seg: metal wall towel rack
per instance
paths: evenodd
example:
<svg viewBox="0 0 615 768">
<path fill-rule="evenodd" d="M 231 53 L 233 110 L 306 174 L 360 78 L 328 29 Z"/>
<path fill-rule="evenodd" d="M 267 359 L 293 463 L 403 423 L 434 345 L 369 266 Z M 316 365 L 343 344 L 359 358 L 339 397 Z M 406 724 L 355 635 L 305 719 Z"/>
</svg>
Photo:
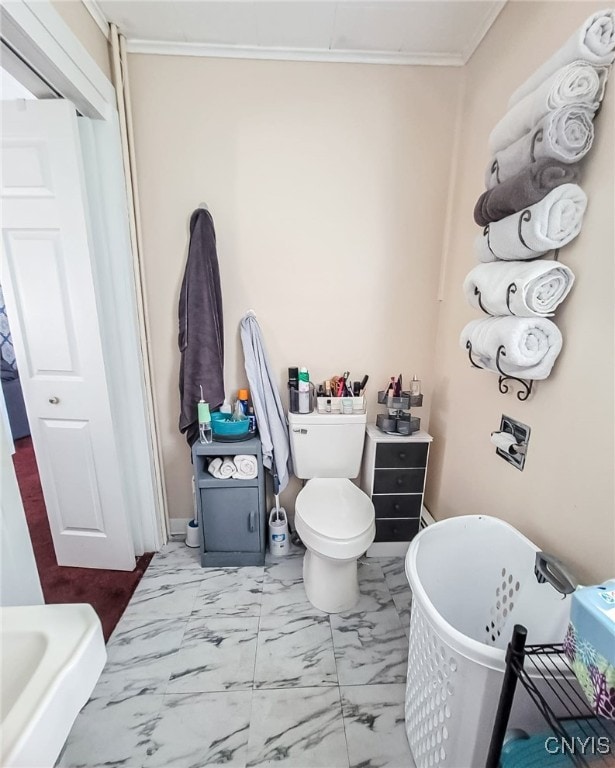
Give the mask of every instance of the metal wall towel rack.
<svg viewBox="0 0 615 768">
<path fill-rule="evenodd" d="M 509 392 L 510 388 L 507 382 L 516 382 L 522 387 L 516 394 L 517 398 L 521 401 L 527 400 L 532 391 L 533 384 L 533 380 L 527 380 L 516 377 L 504 371 L 501 366 L 501 358 L 506 357 L 506 350 L 504 345 L 500 345 L 497 350 L 495 363 L 498 372 L 501 374 L 498 379 L 498 386 L 500 393 L 505 394 Z M 469 338 L 465 345 L 468 352 L 468 356 L 472 366 L 479 369 L 485 369 L 485 366 L 476 363 L 472 356 L 472 345 Z"/>
</svg>

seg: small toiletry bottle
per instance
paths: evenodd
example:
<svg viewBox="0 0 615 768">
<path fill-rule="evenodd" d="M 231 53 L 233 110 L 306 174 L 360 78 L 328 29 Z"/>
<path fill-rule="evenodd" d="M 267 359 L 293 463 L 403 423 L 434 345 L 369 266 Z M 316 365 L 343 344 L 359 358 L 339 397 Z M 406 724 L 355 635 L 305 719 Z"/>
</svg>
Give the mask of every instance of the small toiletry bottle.
<svg viewBox="0 0 615 768">
<path fill-rule="evenodd" d="M 248 409 L 248 418 L 250 422 L 249 431 L 255 434 L 256 430 L 256 419 L 253 406 L 250 405 Z"/>
<path fill-rule="evenodd" d="M 416 374 L 411 381 L 410 390 L 411 396 L 419 396 L 421 393 L 421 381 L 417 379 Z"/>
<path fill-rule="evenodd" d="M 298 389 L 299 373 L 299 369 L 296 367 L 288 367 L 288 387 L 291 389 Z"/>
<path fill-rule="evenodd" d="M 244 413 L 242 403 L 238 398 L 235 403 L 234 409 L 233 410 L 232 421 L 241 421 L 248 417 Z"/>
<path fill-rule="evenodd" d="M 387 399 L 388 411 L 390 416 L 394 416 L 396 414 L 396 410 L 393 406 L 393 402 L 392 400 L 395 396 L 395 378 L 394 376 L 390 378 L 389 386 L 387 390 Z"/>
<path fill-rule="evenodd" d="M 211 417 L 208 403 L 203 400 L 203 396 L 202 387 L 201 388 L 201 399 L 198 403 L 197 409 L 199 429 L 199 441 L 203 444 L 208 444 L 212 442 L 212 436 Z"/>
<path fill-rule="evenodd" d="M 246 389 L 240 389 L 238 392 L 238 400 L 241 404 L 243 411 L 244 415 L 248 415 L 249 403 L 249 391 Z"/>
<path fill-rule="evenodd" d="M 298 388 L 299 394 L 298 401 L 298 407 L 299 413 L 310 413 L 310 388 L 309 373 L 306 367 L 302 367 L 299 372 Z"/>
</svg>

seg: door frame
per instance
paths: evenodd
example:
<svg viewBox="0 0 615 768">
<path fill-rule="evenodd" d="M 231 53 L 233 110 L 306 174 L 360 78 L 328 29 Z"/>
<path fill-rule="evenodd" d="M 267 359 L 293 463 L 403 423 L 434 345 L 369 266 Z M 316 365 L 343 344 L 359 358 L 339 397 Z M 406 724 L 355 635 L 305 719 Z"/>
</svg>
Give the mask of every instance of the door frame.
<svg viewBox="0 0 615 768">
<path fill-rule="evenodd" d="M 156 421 L 147 396 L 144 369 L 149 366 L 147 332 L 138 315 L 135 293 L 142 288 L 136 284 L 128 227 L 128 203 L 126 198 L 115 88 L 48 0 L 13 0 L 0 6 L 0 20 L 3 41 L 59 94 L 73 103 L 79 113 L 96 121 L 84 138 L 84 162 L 91 173 L 100 170 L 96 183 L 88 186 L 89 201 L 97 213 L 93 225 L 100 236 L 94 254 L 94 277 L 116 443 L 124 466 L 124 492 L 132 510 L 131 525 L 136 554 L 158 550 L 168 539 L 168 517 L 159 461 L 159 448 L 155 426 Z"/>
</svg>

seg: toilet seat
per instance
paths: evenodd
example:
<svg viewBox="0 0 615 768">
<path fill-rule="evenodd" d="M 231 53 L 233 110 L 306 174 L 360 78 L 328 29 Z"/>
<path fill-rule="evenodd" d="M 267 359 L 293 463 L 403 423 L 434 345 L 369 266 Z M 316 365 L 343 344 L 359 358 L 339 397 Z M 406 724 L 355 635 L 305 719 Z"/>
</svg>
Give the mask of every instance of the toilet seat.
<svg viewBox="0 0 615 768">
<path fill-rule="evenodd" d="M 367 495 L 347 478 L 315 478 L 310 480 L 296 498 L 295 513 L 295 526 L 305 546 L 320 554 L 331 558 L 345 560 L 359 557 L 372 544 L 375 534 L 375 513 L 373 504 Z"/>
</svg>

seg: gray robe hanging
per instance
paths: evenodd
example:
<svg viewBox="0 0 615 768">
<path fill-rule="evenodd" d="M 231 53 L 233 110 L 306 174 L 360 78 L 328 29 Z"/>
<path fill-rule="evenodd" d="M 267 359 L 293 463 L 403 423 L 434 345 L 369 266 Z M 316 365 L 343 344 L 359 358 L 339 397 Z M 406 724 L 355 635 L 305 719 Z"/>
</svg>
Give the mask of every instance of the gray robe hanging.
<svg viewBox="0 0 615 768">
<path fill-rule="evenodd" d="M 192 215 L 190 222 L 190 240 L 187 261 L 179 299 L 179 332 L 178 341 L 181 357 L 179 377 L 180 409 L 179 428 L 191 445 L 198 437 L 197 403 L 200 398 L 200 386 L 202 386 L 204 399 L 212 409 L 220 406 L 225 399 L 223 372 L 224 353 L 223 318 L 219 268 L 216 250 L 216 240 L 213 220 L 208 210 L 199 207 Z"/>
</svg>

